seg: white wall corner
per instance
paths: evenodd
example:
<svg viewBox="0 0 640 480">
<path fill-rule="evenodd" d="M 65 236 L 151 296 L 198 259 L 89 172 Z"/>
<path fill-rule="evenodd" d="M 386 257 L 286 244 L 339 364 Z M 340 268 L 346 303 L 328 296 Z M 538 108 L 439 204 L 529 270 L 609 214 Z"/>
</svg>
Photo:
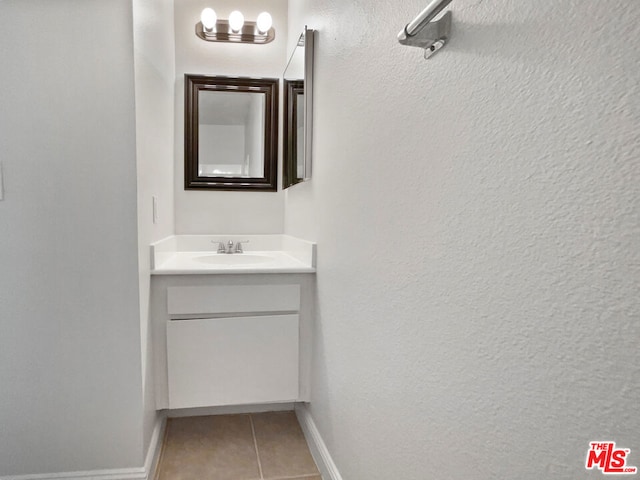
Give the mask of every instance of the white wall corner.
<svg viewBox="0 0 640 480">
<path fill-rule="evenodd" d="M 295 407 L 296 416 L 302 429 L 312 455 L 322 476 L 323 480 L 343 480 L 339 472 L 324 441 L 321 436 L 310 413 L 306 403 L 298 403 Z"/>
<path fill-rule="evenodd" d="M 159 460 L 166 423 L 166 416 L 160 415 L 157 420 L 155 425 L 150 444 L 143 467 L 120 469 L 97 470 L 89 471 L 54 473 L 36 474 L 1 476 L 0 480 L 153 480 L 155 476 L 156 470 Z"/>
</svg>

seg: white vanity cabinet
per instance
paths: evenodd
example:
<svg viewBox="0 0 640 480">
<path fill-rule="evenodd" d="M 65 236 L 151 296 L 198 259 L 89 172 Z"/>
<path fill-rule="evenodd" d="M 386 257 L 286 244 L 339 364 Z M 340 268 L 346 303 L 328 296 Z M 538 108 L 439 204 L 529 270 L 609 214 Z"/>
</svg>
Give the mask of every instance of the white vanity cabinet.
<svg viewBox="0 0 640 480">
<path fill-rule="evenodd" d="M 169 408 L 200 407 L 214 405 L 229 405 L 286 401 L 295 402 L 298 397 L 298 314 L 246 317 L 215 318 L 171 321 L 167 324 L 168 381 Z"/>
<path fill-rule="evenodd" d="M 155 375 L 156 405 L 158 409 L 169 409 L 308 401 L 309 393 L 311 297 L 315 276 L 306 274 L 244 274 L 240 275 L 167 275 L 152 277 L 151 306 Z"/>
</svg>

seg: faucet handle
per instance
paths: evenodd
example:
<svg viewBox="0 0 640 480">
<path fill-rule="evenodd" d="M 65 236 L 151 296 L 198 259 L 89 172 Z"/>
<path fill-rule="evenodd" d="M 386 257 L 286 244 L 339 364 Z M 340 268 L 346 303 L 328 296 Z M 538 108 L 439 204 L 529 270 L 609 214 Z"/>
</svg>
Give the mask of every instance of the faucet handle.
<svg viewBox="0 0 640 480">
<path fill-rule="evenodd" d="M 236 244 L 235 253 L 243 253 L 243 250 L 242 243 L 249 243 L 249 240 L 244 240 L 246 241 L 238 241 Z"/>
<path fill-rule="evenodd" d="M 226 248 L 223 242 L 222 241 L 212 240 L 211 239 L 211 243 L 218 243 L 218 246 L 217 253 L 226 253 Z"/>
</svg>

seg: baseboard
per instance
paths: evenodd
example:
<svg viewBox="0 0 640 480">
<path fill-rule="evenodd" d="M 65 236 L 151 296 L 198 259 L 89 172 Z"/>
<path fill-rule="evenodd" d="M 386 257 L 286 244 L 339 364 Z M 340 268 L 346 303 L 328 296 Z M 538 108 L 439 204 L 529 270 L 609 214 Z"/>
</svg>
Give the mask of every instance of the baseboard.
<svg viewBox="0 0 640 480">
<path fill-rule="evenodd" d="M 1 476 L 0 480 L 150 480 L 144 467 L 139 468 L 116 469 L 58 473 L 25 475 Z"/>
<path fill-rule="evenodd" d="M 145 460 L 144 469 L 147 475 L 144 480 L 154 480 L 155 477 L 163 442 L 166 425 L 166 416 L 162 414 L 157 415 L 157 416 L 154 428 Z"/>
<path fill-rule="evenodd" d="M 156 422 L 147 454 L 145 460 L 144 467 L 121 469 L 114 469 L 72 472 L 42 474 L 20 475 L 0 476 L 0 480 L 153 480 L 161 447 L 166 420 L 163 416 L 159 416 Z"/>
<path fill-rule="evenodd" d="M 295 408 L 296 415 L 300 424 L 312 455 L 321 474 L 324 480 L 343 480 L 318 430 L 308 409 L 307 404 L 303 403 L 298 403 Z"/>
</svg>

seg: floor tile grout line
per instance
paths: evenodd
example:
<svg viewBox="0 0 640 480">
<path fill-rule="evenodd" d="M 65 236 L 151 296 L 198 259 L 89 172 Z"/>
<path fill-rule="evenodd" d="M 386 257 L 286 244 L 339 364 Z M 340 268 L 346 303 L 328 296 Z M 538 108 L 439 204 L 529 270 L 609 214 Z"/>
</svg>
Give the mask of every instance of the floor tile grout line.
<svg viewBox="0 0 640 480">
<path fill-rule="evenodd" d="M 258 450 L 257 439 L 255 431 L 255 428 L 253 420 L 253 416 L 250 413 L 249 415 L 252 432 L 254 443 L 254 449 L 255 447 L 257 461 L 260 475 L 260 480 L 264 480 L 263 470 L 262 469 L 259 452 Z"/>
</svg>

